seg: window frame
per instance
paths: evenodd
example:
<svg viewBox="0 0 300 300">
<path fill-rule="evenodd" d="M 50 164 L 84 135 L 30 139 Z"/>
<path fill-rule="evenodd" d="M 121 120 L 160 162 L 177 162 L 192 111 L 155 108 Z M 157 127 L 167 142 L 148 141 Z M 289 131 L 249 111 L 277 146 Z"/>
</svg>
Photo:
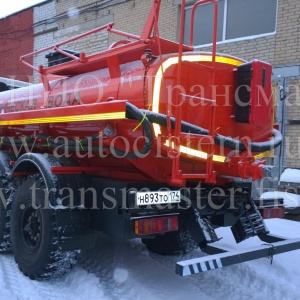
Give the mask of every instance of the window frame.
<svg viewBox="0 0 300 300">
<path fill-rule="evenodd" d="M 237 42 L 255 39 L 270 36 L 275 35 L 277 31 L 278 11 L 278 0 L 274 0 L 276 1 L 276 7 L 275 24 L 275 28 L 273 32 L 263 33 L 255 35 L 251 35 L 230 39 L 226 39 L 227 24 L 228 6 L 228 0 L 223 0 L 224 2 L 224 11 L 222 29 L 222 39 L 221 41 L 217 41 L 217 45 L 221 45 L 224 44 Z M 206 43 L 208 44 L 194 45 L 192 46 L 196 49 L 197 49 L 205 47 L 208 47 L 212 45 L 212 43 Z M 185 8 L 185 11 L 192 8 L 195 1 L 192 2 L 192 4 L 189 0 Z M 179 8 L 178 20 L 180 21 L 180 10 Z M 180 3 L 178 7 L 181 7 Z M 176 35 L 179 35 L 179 31 L 178 34 Z M 219 2 L 219 0 L 216 1 Z"/>
</svg>

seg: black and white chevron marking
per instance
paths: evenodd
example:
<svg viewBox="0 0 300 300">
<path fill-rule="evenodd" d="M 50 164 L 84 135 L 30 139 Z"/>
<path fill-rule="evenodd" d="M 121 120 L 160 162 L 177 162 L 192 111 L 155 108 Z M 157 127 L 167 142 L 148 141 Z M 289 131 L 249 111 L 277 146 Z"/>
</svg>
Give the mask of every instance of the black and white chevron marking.
<svg viewBox="0 0 300 300">
<path fill-rule="evenodd" d="M 182 276 L 186 276 L 195 274 L 207 271 L 212 270 L 223 267 L 221 260 L 218 258 L 216 259 L 214 259 L 206 261 L 197 262 L 186 265 L 181 265 L 177 264 L 178 271 L 180 271 L 181 272 L 176 274 L 180 274 Z"/>
<path fill-rule="evenodd" d="M 274 255 L 286 252 L 295 250 L 300 249 L 300 238 L 296 239 L 291 239 L 283 240 L 269 244 L 263 244 L 259 246 L 248 248 L 249 249 L 234 250 L 213 255 L 177 262 L 176 267 L 176 274 L 183 276 L 187 276 L 216 269 L 235 264 L 253 260 L 264 257 L 273 259 Z M 276 236 L 268 235 L 271 238 Z M 220 252 L 224 250 L 220 248 Z"/>
</svg>

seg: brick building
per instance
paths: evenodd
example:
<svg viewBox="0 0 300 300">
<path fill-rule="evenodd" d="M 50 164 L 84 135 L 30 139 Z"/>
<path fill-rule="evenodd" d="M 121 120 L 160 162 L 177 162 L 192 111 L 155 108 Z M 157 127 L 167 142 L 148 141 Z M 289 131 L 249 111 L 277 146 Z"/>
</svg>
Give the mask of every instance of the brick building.
<svg viewBox="0 0 300 300">
<path fill-rule="evenodd" d="M 33 51 L 33 46 L 34 38 L 32 26 L 33 22 L 33 8 L 30 8 L 14 14 L 4 19 L 0 20 L 0 41 L 1 67 L 0 76 L 24 81 L 28 82 L 32 81 L 32 74 L 31 70 L 24 65 L 18 62 L 21 55 L 28 53 Z M 28 61 L 32 63 L 32 59 Z"/>
<path fill-rule="evenodd" d="M 219 0 L 218 52 L 223 52 L 249 60 L 258 59 L 266 61 L 272 64 L 274 69 L 274 91 L 277 90 L 276 120 L 285 134 L 284 148 L 278 150 L 280 155 L 280 160 L 274 162 L 279 168 L 292 167 L 300 168 L 300 140 L 298 132 L 300 128 L 300 65 L 299 57 L 300 37 L 299 29 L 300 19 L 299 13 L 300 5 L 299 0 Z M 114 0 L 106 1 L 84 0 L 50 0 L 34 7 L 33 12 L 34 49 L 39 49 L 69 38 L 110 22 L 115 22 L 114 28 L 139 35 L 146 18 L 152 2 L 151 0 Z M 179 13 L 181 0 L 162 0 L 159 28 L 161 36 L 168 39 L 176 40 L 178 36 Z M 89 54 L 105 49 L 119 38 L 104 31 L 70 44 L 65 47 L 75 51 L 82 51 Z M 203 37 L 195 41 L 196 48 L 202 50 L 208 50 L 210 41 L 207 39 L 211 31 L 212 9 L 208 3 L 202 12 L 196 12 L 197 33 L 204 33 Z M 34 65 L 48 65 L 44 53 L 34 57 Z M 189 20 L 190 6 L 195 0 L 186 0 L 186 19 Z M 31 9 L 0 21 L 1 24 L 24 13 L 30 13 Z M 29 28 L 29 24 L 20 23 L 18 28 Z M 0 48 L 0 53 L 7 53 L 5 49 Z M 24 69 L 18 69 L 17 73 L 22 74 Z M 30 52 L 22 47 L 22 53 Z M 1 70 L 0 76 L 7 74 Z M 189 29 L 187 25 L 186 37 Z M 37 74 L 34 80 L 38 80 Z"/>
</svg>

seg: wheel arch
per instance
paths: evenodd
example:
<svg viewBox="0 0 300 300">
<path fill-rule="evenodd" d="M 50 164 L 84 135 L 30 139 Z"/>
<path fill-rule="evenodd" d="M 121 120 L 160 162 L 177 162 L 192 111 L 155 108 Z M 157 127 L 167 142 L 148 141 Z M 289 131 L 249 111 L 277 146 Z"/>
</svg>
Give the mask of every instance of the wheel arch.
<svg viewBox="0 0 300 300">
<path fill-rule="evenodd" d="M 57 158 L 52 155 L 45 155 L 38 153 L 26 153 L 21 156 L 15 163 L 13 167 L 11 172 L 11 176 L 19 176 L 23 177 L 28 175 L 37 173 L 41 174 L 49 194 L 49 200 L 51 205 L 54 206 L 58 205 L 57 200 L 63 195 L 59 194 L 64 187 L 68 187 L 74 191 L 77 191 L 82 188 L 89 188 L 89 178 L 87 175 L 79 174 L 54 174 L 51 169 L 52 167 L 69 166 L 78 166 L 77 162 L 70 158 L 62 157 Z M 74 195 L 74 203 L 80 203 L 81 199 L 78 198 L 81 196 L 76 193 Z"/>
<path fill-rule="evenodd" d="M 49 157 L 45 157 L 44 155 L 36 153 L 27 153 L 19 157 L 15 163 L 13 167 L 11 172 L 11 176 L 19 176 L 23 177 L 29 174 L 40 173 L 44 181 L 46 186 L 49 191 L 54 191 L 54 188 L 57 188 L 55 184 L 55 179 L 51 171 L 51 167 L 53 166 L 53 161 L 50 160 Z M 23 173 L 23 176 L 19 175 Z M 51 196 L 50 201 L 52 200 Z"/>
</svg>

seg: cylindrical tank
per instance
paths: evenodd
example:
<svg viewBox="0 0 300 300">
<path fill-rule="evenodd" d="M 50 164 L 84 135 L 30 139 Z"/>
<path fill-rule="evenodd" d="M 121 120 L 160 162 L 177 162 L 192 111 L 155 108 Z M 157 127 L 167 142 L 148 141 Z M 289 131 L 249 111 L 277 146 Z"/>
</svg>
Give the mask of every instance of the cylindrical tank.
<svg viewBox="0 0 300 300">
<path fill-rule="evenodd" d="M 213 115 L 212 106 L 215 110 L 215 120 L 213 132 L 208 133 L 213 141 L 216 135 L 220 135 L 240 140 L 245 137 L 248 142 L 263 142 L 269 140 L 272 134 L 272 102 L 267 103 L 268 120 L 262 124 L 236 122 L 235 118 L 236 106 L 237 68 L 246 62 L 233 57 L 217 55 L 214 63 L 210 53 L 185 53 L 182 57 L 182 69 L 179 86 L 177 80 L 178 54 L 168 54 L 154 58 L 146 64 L 140 60 L 126 63 L 120 65 L 120 76 L 112 78 L 109 68 L 99 70 L 55 80 L 50 82 L 50 93 L 45 93 L 43 84 L 36 85 L 0 93 L 0 108 L 1 114 L 12 113 L 12 118 L 18 119 L 18 112 L 38 110 L 47 111 L 47 115 L 54 116 L 57 108 L 75 106 L 80 110 L 82 105 L 88 105 L 96 103 L 112 102 L 116 100 L 126 100 L 139 109 L 150 111 L 154 116 L 159 114 L 171 116 L 176 115 L 176 110 L 180 108 L 182 121 L 200 128 L 209 129 Z M 134 144 L 137 150 L 141 148 L 143 144 L 144 128 L 135 120 L 118 120 L 86 121 L 72 123 L 38 124 L 22 125 L 22 121 L 13 125 L 0 127 L 0 136 L 5 137 L 12 137 L 16 139 L 37 134 L 52 138 L 64 137 L 71 141 L 84 139 L 99 134 L 105 146 L 113 142 L 114 147 L 131 151 Z M 146 157 L 139 159 L 128 159 L 125 154 L 123 158 L 106 155 L 112 151 L 105 150 L 105 159 L 98 153 L 80 159 L 71 153 L 81 164 L 91 166 L 103 167 L 101 175 L 105 174 L 104 169 L 115 168 L 115 175 L 121 169 L 140 175 L 142 179 L 164 181 L 169 178 L 172 167 L 172 160 L 169 155 L 172 142 L 167 136 L 174 135 L 174 130 L 160 124 L 154 120 L 152 125 L 153 137 L 152 148 Z M 207 139 L 191 138 L 187 129 L 184 141 L 180 148 L 182 158 L 180 166 L 183 173 L 205 173 L 209 145 Z M 238 167 L 228 164 L 228 158 L 234 149 L 216 145 L 214 149 L 213 157 L 214 167 L 218 176 L 224 175 L 239 176 Z M 35 151 L 52 152 L 50 148 L 40 146 L 37 140 Z M 265 89 L 261 90 L 269 97 L 270 91 Z M 92 145 L 99 145 L 94 140 Z M 178 92 L 179 98 L 175 98 Z"/>
</svg>

